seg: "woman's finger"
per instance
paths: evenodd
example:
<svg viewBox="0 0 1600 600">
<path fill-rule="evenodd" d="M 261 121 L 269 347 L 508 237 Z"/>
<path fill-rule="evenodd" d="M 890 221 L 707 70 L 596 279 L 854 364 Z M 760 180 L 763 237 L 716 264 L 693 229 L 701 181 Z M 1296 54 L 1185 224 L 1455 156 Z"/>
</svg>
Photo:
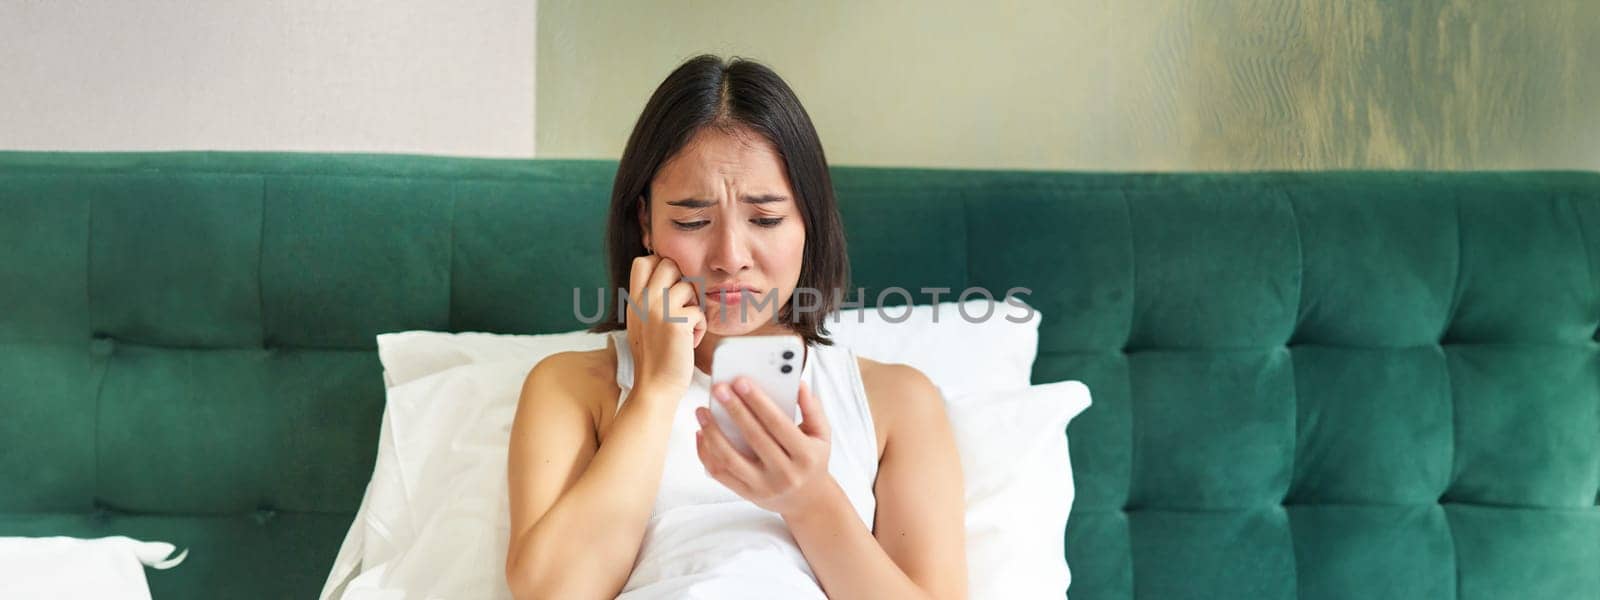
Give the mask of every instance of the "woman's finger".
<svg viewBox="0 0 1600 600">
<path fill-rule="evenodd" d="M 669 285 L 666 293 L 668 304 L 676 314 L 678 308 L 698 308 L 699 304 L 693 284 L 688 279 L 681 279 Z"/>
<path fill-rule="evenodd" d="M 744 440 L 753 451 L 762 464 L 779 464 L 788 458 L 788 453 L 777 441 L 757 417 L 753 415 L 748 404 L 748 399 L 742 398 L 726 383 L 717 383 L 712 388 L 713 401 L 720 403 L 743 435 Z"/>
<path fill-rule="evenodd" d="M 675 262 L 671 258 L 660 257 L 646 284 L 648 290 L 652 297 L 648 302 L 655 303 L 660 303 L 662 307 L 661 311 L 671 310 L 664 305 L 670 302 L 669 295 L 669 289 L 682 278 L 682 274 Z"/>
<path fill-rule="evenodd" d="M 738 387 L 741 383 L 750 391 L 738 394 L 744 399 L 744 405 L 757 421 L 761 423 L 779 445 L 787 450 L 800 448 L 804 440 L 803 435 L 796 426 L 793 414 L 786 414 L 749 378 L 741 376 L 734 381 L 734 391 L 738 392 Z"/>
<path fill-rule="evenodd" d="M 799 426 L 800 431 L 807 435 L 818 439 L 831 440 L 831 428 L 828 422 L 820 401 L 811 392 L 805 381 L 800 382 L 798 401 L 803 420 Z"/>
<path fill-rule="evenodd" d="M 648 295 L 647 287 L 650 276 L 656 265 L 661 259 L 655 256 L 640 256 L 633 260 L 630 270 L 629 288 L 630 302 L 635 308 L 630 308 L 630 312 L 636 311 L 648 314 L 643 310 L 645 305 L 639 303 Z"/>
<path fill-rule="evenodd" d="M 662 312 L 663 316 L 668 322 L 681 323 L 692 323 L 697 316 L 703 317 L 703 312 L 697 303 L 693 286 L 688 280 L 680 280 L 666 288 L 665 297 L 665 304 Z"/>
<path fill-rule="evenodd" d="M 696 436 L 696 448 L 697 454 L 706 472 L 712 479 L 721 483 L 730 490 L 742 496 L 748 493 L 748 486 L 731 474 L 720 459 L 711 449 L 704 431 L 697 431 Z"/>
<path fill-rule="evenodd" d="M 694 322 L 693 329 L 694 336 L 693 345 L 696 349 L 700 345 L 704 338 L 707 330 L 707 322 L 703 311 L 692 311 L 689 317 Z"/>
<path fill-rule="evenodd" d="M 750 483 L 760 480 L 758 470 L 745 455 L 732 445 L 731 441 L 724 435 L 715 419 L 711 418 L 707 409 L 696 408 L 702 424 L 701 432 L 702 442 L 708 455 L 701 460 L 709 470 L 717 470 L 749 489 Z"/>
</svg>

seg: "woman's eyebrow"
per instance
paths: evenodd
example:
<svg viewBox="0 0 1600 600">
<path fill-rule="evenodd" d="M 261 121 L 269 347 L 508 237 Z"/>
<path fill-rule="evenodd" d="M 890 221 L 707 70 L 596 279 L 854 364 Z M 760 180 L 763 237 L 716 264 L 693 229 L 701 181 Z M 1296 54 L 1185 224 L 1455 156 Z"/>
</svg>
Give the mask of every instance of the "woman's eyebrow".
<svg viewBox="0 0 1600 600">
<path fill-rule="evenodd" d="M 667 205 L 672 206 L 690 208 L 702 208 L 714 206 L 717 202 L 710 200 L 691 198 L 666 202 Z M 763 204 L 787 201 L 788 197 L 783 195 L 767 194 L 765 195 L 759 195 L 743 196 L 740 201 L 751 204 Z"/>
</svg>

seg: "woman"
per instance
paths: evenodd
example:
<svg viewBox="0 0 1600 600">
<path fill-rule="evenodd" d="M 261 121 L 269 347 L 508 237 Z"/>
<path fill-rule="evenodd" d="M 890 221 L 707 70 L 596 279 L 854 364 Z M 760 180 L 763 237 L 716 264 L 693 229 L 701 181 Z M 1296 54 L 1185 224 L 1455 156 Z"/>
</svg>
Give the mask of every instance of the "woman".
<svg viewBox="0 0 1600 600">
<path fill-rule="evenodd" d="M 532 368 L 523 386 L 509 449 L 511 540 L 506 563 L 507 583 L 518 598 L 962 598 L 966 594 L 962 478 L 954 442 L 937 389 L 915 368 L 863 359 L 825 339 L 823 322 L 849 278 L 843 232 L 820 140 L 793 91 L 771 69 L 751 61 L 700 55 L 674 70 L 650 97 L 624 150 L 614 184 L 607 235 L 612 287 L 626 286 L 634 308 L 615 307 L 596 329 L 612 336 L 605 350 L 555 354 Z M 722 338 L 746 335 L 797 335 L 805 342 L 798 424 L 745 382 L 709 386 L 713 349 Z M 727 408 L 754 452 L 735 450 L 705 407 L 713 396 Z M 792 303 L 797 288 L 821 291 L 822 310 L 806 310 Z"/>
</svg>

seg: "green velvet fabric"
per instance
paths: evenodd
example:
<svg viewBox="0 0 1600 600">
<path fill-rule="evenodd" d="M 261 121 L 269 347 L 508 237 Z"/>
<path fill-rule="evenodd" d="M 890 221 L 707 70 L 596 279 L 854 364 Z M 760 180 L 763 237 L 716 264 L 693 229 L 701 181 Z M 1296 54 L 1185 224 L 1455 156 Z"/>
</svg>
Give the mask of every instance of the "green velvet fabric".
<svg viewBox="0 0 1600 600">
<path fill-rule="evenodd" d="M 1076 599 L 1183 598 L 1600 598 L 1600 174 L 1566 172 L 1133 174 L 836 168 L 855 279 L 871 303 L 883 288 L 1028 288 L 1043 317 L 1034 381 L 1085 380 L 1096 401 L 1070 428 L 1078 496 L 1064 539 Z M 577 329 L 570 289 L 603 286 L 601 224 L 614 164 L 601 161 L 529 161 L 369 155 L 213 153 L 0 154 L 0 535 L 141 536 L 192 548 L 183 566 L 148 573 L 156 598 L 314 598 L 370 477 L 384 397 L 373 335 L 407 329 L 536 333 Z"/>
</svg>

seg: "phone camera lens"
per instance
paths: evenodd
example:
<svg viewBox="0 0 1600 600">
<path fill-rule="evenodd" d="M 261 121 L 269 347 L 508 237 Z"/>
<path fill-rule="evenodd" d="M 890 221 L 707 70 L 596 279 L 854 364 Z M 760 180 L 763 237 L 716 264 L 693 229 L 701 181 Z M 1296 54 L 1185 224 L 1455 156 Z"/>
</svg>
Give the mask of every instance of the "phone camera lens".
<svg viewBox="0 0 1600 600">
<path fill-rule="evenodd" d="M 791 365 L 786 364 L 781 366 L 781 372 L 785 374 L 790 373 L 793 369 Z"/>
<path fill-rule="evenodd" d="M 782 358 L 786 360 L 794 358 L 794 352 L 785 350 L 782 355 Z"/>
</svg>

